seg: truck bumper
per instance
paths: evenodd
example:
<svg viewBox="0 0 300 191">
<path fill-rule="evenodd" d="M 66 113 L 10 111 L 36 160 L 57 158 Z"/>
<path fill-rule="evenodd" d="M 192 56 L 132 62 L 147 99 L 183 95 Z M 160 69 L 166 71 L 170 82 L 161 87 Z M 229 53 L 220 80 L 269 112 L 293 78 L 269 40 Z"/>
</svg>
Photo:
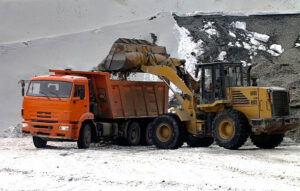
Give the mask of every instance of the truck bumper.
<svg viewBox="0 0 300 191">
<path fill-rule="evenodd" d="M 251 119 L 250 124 L 252 127 L 252 131 L 255 133 L 284 133 L 288 131 L 296 128 L 300 126 L 300 118 L 295 116 L 288 116 L 284 117 L 277 117 L 261 119 Z"/>
<path fill-rule="evenodd" d="M 27 127 L 22 126 L 21 131 L 23 136 L 27 136 L 29 135 L 39 137 L 41 137 L 46 140 L 59 141 L 74 141 L 78 140 L 77 133 L 77 132 L 79 128 L 79 124 L 63 123 L 44 123 L 28 121 L 22 121 L 23 124 L 26 123 Z M 68 130 L 60 130 L 60 126 L 69 126 Z"/>
</svg>

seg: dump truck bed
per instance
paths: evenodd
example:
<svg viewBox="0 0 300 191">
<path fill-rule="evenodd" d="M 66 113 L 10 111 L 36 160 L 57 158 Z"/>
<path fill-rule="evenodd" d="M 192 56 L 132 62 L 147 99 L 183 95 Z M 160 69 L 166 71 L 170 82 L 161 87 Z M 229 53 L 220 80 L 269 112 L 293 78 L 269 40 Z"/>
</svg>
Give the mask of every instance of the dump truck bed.
<svg viewBox="0 0 300 191">
<path fill-rule="evenodd" d="M 74 71 L 54 70 L 50 70 L 50 72 L 55 72 L 56 75 L 77 75 L 84 76 L 91 80 L 94 94 L 97 102 L 98 111 L 95 117 L 99 118 L 112 119 L 131 118 L 154 117 L 160 114 L 167 113 L 168 111 L 168 86 L 163 82 L 154 82 L 134 81 L 130 81 L 110 80 L 109 73 L 103 72 L 90 72 Z"/>
</svg>

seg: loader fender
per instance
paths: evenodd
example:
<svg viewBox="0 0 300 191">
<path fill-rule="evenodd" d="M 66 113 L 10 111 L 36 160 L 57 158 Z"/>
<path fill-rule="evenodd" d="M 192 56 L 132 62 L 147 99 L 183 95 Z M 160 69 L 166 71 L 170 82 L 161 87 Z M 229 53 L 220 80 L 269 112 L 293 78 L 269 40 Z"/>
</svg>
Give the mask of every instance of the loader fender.
<svg viewBox="0 0 300 191">
<path fill-rule="evenodd" d="M 185 110 L 181 109 L 174 109 L 170 111 L 177 113 L 176 114 L 180 120 L 181 121 L 190 121 L 191 119 L 191 118 Z"/>
</svg>

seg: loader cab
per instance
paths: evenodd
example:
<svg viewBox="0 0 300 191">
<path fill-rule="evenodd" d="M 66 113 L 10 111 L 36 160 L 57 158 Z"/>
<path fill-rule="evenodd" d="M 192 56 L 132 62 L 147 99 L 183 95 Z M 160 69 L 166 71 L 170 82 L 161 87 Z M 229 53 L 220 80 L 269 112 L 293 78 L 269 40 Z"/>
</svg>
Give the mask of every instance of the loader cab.
<svg viewBox="0 0 300 191">
<path fill-rule="evenodd" d="M 196 65 L 196 78 L 200 74 L 201 98 L 201 104 L 210 104 L 218 100 L 223 100 L 227 98 L 225 93 L 226 88 L 243 86 L 243 80 L 242 63 L 212 63 L 210 64 L 206 64 Z"/>
</svg>

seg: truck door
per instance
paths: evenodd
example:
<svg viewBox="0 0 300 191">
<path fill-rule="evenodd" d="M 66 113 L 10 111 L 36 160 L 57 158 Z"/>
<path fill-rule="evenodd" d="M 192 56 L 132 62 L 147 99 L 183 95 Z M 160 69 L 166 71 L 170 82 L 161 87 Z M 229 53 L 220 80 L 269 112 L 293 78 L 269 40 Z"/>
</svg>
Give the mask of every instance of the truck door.
<svg viewBox="0 0 300 191">
<path fill-rule="evenodd" d="M 71 120 L 78 121 L 82 114 L 89 111 L 88 98 L 89 98 L 88 93 L 88 89 L 86 84 L 84 83 L 75 83 L 74 86 L 73 96 L 72 103 L 73 104 L 72 111 L 74 118 Z"/>
</svg>

